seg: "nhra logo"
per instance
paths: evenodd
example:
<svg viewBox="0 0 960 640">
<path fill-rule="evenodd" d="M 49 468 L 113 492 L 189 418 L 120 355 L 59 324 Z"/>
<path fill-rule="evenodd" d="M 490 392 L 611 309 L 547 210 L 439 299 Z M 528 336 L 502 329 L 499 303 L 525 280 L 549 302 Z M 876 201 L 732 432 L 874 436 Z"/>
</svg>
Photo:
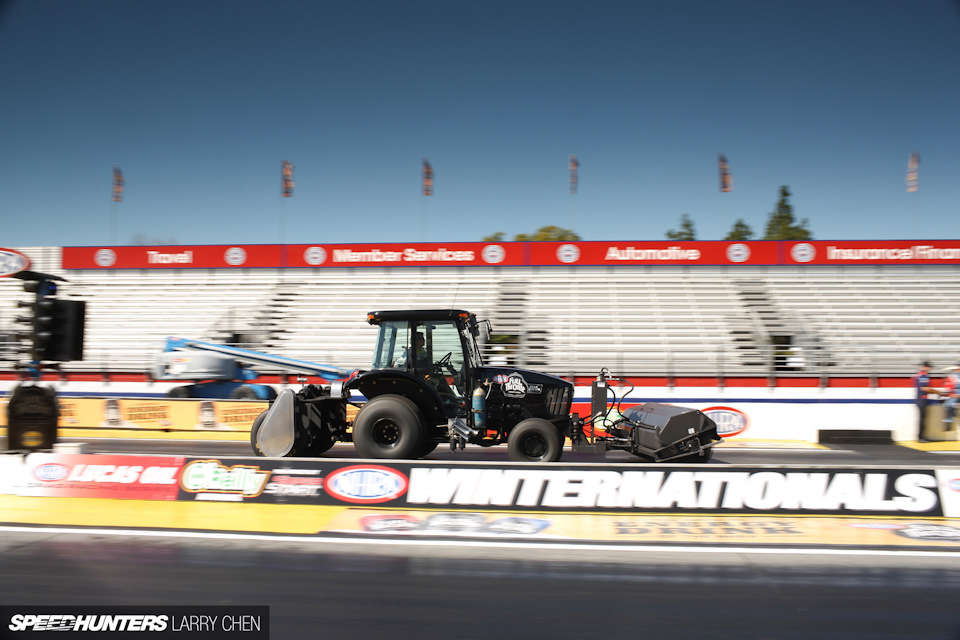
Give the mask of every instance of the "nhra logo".
<svg viewBox="0 0 960 640">
<path fill-rule="evenodd" d="M 379 466 L 350 466 L 338 470 L 327 477 L 325 483 L 325 488 L 328 494 L 344 502 L 367 504 L 386 502 L 397 498 L 407 491 L 408 479 L 405 475 L 393 469 Z"/>
<path fill-rule="evenodd" d="M 38 466 L 34 469 L 33 474 L 35 478 L 43 482 L 56 482 L 62 480 L 67 477 L 70 468 L 65 465 L 56 463 L 49 463 Z"/>
<path fill-rule="evenodd" d="M 0 249 L 0 277 L 8 276 L 27 269 L 30 265 L 29 259 L 24 255 L 16 251 L 7 249 Z"/>
<path fill-rule="evenodd" d="M 716 423 L 718 435 L 725 437 L 732 437 L 743 433 L 748 427 L 748 416 L 735 408 L 718 406 L 705 409 L 702 412 Z"/>
</svg>

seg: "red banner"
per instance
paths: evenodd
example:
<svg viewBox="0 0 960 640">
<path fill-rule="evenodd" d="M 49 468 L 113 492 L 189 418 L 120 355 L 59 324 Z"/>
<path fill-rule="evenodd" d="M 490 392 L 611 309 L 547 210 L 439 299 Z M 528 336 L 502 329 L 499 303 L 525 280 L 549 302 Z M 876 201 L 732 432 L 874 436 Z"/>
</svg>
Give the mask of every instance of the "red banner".
<svg viewBox="0 0 960 640">
<path fill-rule="evenodd" d="M 24 496 L 100 498 L 155 500 L 176 500 L 179 488 L 179 478 L 184 462 L 184 457 L 167 457 L 34 453 L 27 457 L 18 494 Z"/>
<path fill-rule="evenodd" d="M 626 241 L 622 242 L 542 242 L 530 243 L 530 264 L 539 265 L 696 265 L 761 264 L 777 264 L 777 242 L 730 242 Z"/>
<path fill-rule="evenodd" d="M 861 264 L 875 265 L 912 264 L 957 264 L 960 260 L 960 240 L 941 240 L 939 241 L 819 241 L 785 242 L 782 264 L 794 265 Z"/>
<path fill-rule="evenodd" d="M 63 269 L 126 269 L 233 268 L 283 267 L 283 245 L 203 245 L 199 246 L 128 246 L 106 247 L 63 247 L 62 263 Z"/>
<path fill-rule="evenodd" d="M 388 244 L 346 245 L 288 245 L 286 267 L 404 266 L 489 266 L 504 265 L 515 266 L 524 264 L 524 243 L 504 243 L 496 244 L 474 243 L 392 243 Z"/>
<path fill-rule="evenodd" d="M 914 264 L 960 264 L 960 240 L 932 241 L 622 241 L 463 243 L 425 243 L 171 246 L 159 247 L 63 247 L 62 263 L 63 269 L 133 269 L 328 268 L 332 267 L 459 266 L 662 265 L 743 265 Z"/>
</svg>

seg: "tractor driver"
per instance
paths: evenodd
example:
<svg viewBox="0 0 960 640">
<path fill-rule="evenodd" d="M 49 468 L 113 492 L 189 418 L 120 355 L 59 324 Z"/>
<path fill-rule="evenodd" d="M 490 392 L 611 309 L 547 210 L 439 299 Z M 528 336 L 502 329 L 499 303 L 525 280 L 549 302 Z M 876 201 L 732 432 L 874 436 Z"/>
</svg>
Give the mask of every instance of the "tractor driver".
<svg viewBox="0 0 960 640">
<path fill-rule="evenodd" d="M 427 368 L 431 365 L 431 361 L 425 347 L 425 339 L 422 332 L 416 332 L 414 336 L 412 348 L 407 348 L 394 363 L 394 368 L 406 368 L 410 363 L 411 354 L 415 354 L 415 360 L 412 367 L 418 369 Z"/>
</svg>

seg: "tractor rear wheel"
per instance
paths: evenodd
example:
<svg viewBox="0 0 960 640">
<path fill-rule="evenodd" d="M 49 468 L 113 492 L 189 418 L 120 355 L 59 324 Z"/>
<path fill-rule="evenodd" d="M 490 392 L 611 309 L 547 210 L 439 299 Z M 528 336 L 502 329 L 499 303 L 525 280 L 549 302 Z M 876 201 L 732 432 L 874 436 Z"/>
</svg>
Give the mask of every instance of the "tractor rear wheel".
<svg viewBox="0 0 960 640">
<path fill-rule="evenodd" d="M 520 462 L 554 462 L 560 460 L 563 449 L 563 439 L 555 426 L 546 420 L 539 418 L 529 418 L 516 425 L 508 436 L 508 449 L 510 460 Z"/>
<path fill-rule="evenodd" d="M 256 456 L 263 457 L 264 454 L 259 447 L 257 440 L 259 432 L 268 411 L 266 410 L 257 416 L 251 426 L 250 435 L 251 445 Z"/>
<path fill-rule="evenodd" d="M 356 450 L 363 458 L 394 459 L 412 459 L 424 454 L 426 433 L 420 413 L 414 403 L 401 396 L 393 395 L 382 395 L 374 398 L 366 403 L 357 413 L 353 428 L 353 439 Z"/>
</svg>

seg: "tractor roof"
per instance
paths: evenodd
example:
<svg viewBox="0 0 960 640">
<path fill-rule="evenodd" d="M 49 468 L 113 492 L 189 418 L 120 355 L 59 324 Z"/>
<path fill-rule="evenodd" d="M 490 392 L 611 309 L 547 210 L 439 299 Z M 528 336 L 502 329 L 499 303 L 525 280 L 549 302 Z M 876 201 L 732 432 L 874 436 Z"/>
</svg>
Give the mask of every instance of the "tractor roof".
<svg viewBox="0 0 960 640">
<path fill-rule="evenodd" d="M 383 321 L 392 320 L 399 320 L 403 321 L 416 320 L 447 320 L 462 319 L 466 321 L 475 314 L 459 309 L 429 309 L 427 310 L 396 310 L 374 311 L 367 313 L 367 320 L 369 324 L 379 324 Z"/>
</svg>

